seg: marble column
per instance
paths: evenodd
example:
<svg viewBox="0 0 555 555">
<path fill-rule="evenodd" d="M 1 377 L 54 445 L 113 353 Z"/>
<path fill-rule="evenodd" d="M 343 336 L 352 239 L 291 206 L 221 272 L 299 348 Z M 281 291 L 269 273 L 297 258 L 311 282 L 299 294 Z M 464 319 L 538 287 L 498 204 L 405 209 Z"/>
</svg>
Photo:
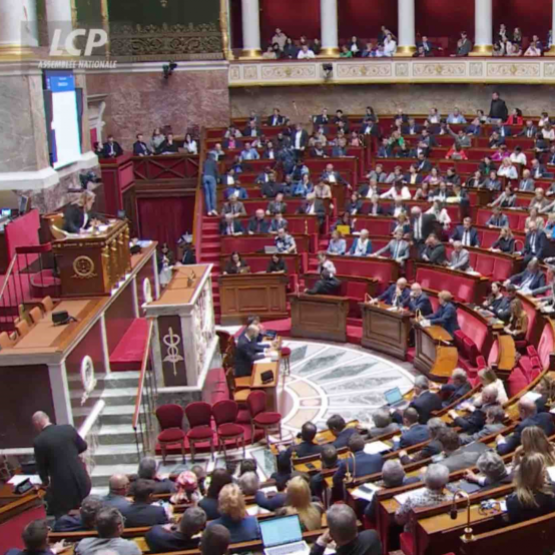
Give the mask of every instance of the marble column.
<svg viewBox="0 0 555 555">
<path fill-rule="evenodd" d="M 243 42 L 243 47 L 242 58 L 259 58 L 261 54 L 260 23 L 260 15 L 259 0 L 242 0 L 242 20 Z"/>
<path fill-rule="evenodd" d="M 412 56 L 416 49 L 415 40 L 415 0 L 398 0 L 398 44 L 395 56 Z"/>
<path fill-rule="evenodd" d="M 549 50 L 545 51 L 544 54 L 546 56 L 555 56 L 555 4 L 555 0 L 552 0 L 552 21 L 551 32 L 552 40 L 551 38 L 552 45 Z"/>
<path fill-rule="evenodd" d="M 0 59 L 28 55 L 32 53 L 32 48 L 38 46 L 38 34 L 36 8 L 36 0 L 18 0 L 16 1 L 6 1 L 0 2 Z"/>
<path fill-rule="evenodd" d="M 487 56 L 491 55 L 493 49 L 492 40 L 493 32 L 492 9 L 492 0 L 475 0 L 475 37 L 473 51 L 469 54 L 472 56 Z"/>
<path fill-rule="evenodd" d="M 72 53 L 66 50 L 66 39 L 73 29 L 72 9 L 70 0 L 45 0 L 48 33 L 49 43 L 52 47 L 54 44 L 61 55 L 67 55 Z"/>
<path fill-rule="evenodd" d="M 337 0 L 320 0 L 321 34 L 321 41 L 322 45 L 321 54 L 323 56 L 331 57 L 329 56 L 337 57 L 339 53 L 338 42 L 338 25 Z"/>
</svg>

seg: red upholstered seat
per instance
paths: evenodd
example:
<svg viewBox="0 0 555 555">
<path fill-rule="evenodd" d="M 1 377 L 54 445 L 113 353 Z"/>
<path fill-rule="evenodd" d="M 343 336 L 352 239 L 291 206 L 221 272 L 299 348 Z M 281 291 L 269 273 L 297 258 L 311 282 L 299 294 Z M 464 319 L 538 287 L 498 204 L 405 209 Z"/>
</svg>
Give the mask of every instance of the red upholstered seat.
<svg viewBox="0 0 555 555">
<path fill-rule="evenodd" d="M 414 538 L 412 533 L 408 532 L 404 532 L 400 534 L 400 545 L 401 549 L 405 555 L 414 555 Z"/>
<path fill-rule="evenodd" d="M 466 337 L 466 335 L 462 329 L 461 329 L 454 331 L 453 336 L 454 342 L 456 347 L 459 352 L 464 352 L 464 340 Z"/>
<path fill-rule="evenodd" d="M 254 418 L 254 423 L 266 426 L 271 425 L 279 423 L 281 419 L 281 415 L 278 413 L 264 412 Z"/>
<path fill-rule="evenodd" d="M 247 399 L 247 405 L 251 419 L 252 435 L 254 438 L 254 432 L 256 427 L 259 427 L 263 429 L 267 443 L 269 444 L 269 439 L 268 432 L 270 428 L 278 428 L 280 437 L 281 440 L 281 414 L 273 412 L 266 411 L 267 394 L 261 390 L 255 390 L 250 393 Z"/>
<path fill-rule="evenodd" d="M 224 457 L 227 457 L 226 448 L 226 439 L 235 440 L 235 446 L 239 448 L 239 442 L 241 442 L 243 447 L 243 456 L 245 452 L 244 428 L 237 421 L 239 410 L 239 406 L 235 401 L 229 400 L 225 400 L 217 403 L 212 407 L 212 411 L 217 428 L 219 449 L 224 451 Z"/>
<path fill-rule="evenodd" d="M 290 357 L 291 353 L 291 349 L 288 347 L 282 347 L 281 350 L 281 356 L 284 357 Z"/>
<path fill-rule="evenodd" d="M 516 395 L 521 391 L 528 385 L 528 381 L 521 368 L 517 366 L 511 373 L 507 381 L 508 385 L 507 392 L 509 397 L 512 397 Z"/>
<path fill-rule="evenodd" d="M 166 443 L 179 442 L 185 438 L 185 434 L 183 430 L 176 428 L 167 429 L 162 431 L 158 436 L 158 441 L 161 442 L 168 442 Z"/>
<path fill-rule="evenodd" d="M 213 430 L 208 427 L 197 427 L 190 430 L 187 434 L 188 439 L 191 440 L 191 439 L 195 440 L 208 439 L 212 438 L 213 434 Z"/>
<path fill-rule="evenodd" d="M 479 354 L 478 349 L 476 345 L 473 340 L 468 337 L 465 337 L 464 342 L 464 351 L 471 364 L 474 365 L 476 364 L 476 359 Z"/>
<path fill-rule="evenodd" d="M 218 435 L 222 437 L 230 437 L 243 434 L 245 430 L 239 424 L 227 423 L 228 424 L 223 424 L 218 427 Z"/>
<path fill-rule="evenodd" d="M 212 454 L 213 456 L 213 431 L 211 427 L 212 413 L 212 409 L 211 405 L 205 402 L 193 402 L 188 404 L 185 409 L 185 413 L 189 422 L 190 428 L 187 437 L 191 450 L 192 458 L 194 463 L 195 449 L 195 444 L 209 442 Z"/>
</svg>

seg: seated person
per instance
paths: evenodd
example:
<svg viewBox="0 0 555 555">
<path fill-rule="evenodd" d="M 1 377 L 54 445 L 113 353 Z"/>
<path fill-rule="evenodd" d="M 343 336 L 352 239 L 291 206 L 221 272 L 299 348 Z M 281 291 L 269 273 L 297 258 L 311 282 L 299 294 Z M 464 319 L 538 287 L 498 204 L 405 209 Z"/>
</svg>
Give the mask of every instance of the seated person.
<svg viewBox="0 0 555 555">
<path fill-rule="evenodd" d="M 407 477 L 403 466 L 399 460 L 394 459 L 385 461 L 382 470 L 382 477 L 380 485 L 384 488 L 389 489 L 397 488 L 403 486 L 413 484 L 420 480 L 416 477 Z M 374 495 L 371 502 L 366 506 L 364 513 L 366 517 L 370 519 L 371 522 L 376 522 L 376 508 L 377 496 Z"/>
<path fill-rule="evenodd" d="M 291 460 L 291 457 L 287 451 L 279 453 L 276 459 L 276 471 L 270 475 L 270 480 L 275 481 L 278 492 L 284 492 L 286 487 L 287 483 L 291 478 L 293 472 Z"/>
<path fill-rule="evenodd" d="M 369 207 L 368 205 L 367 215 L 372 216 L 376 216 L 384 214 L 384 210 L 380 204 L 379 198 L 377 195 L 373 195 L 370 200 Z"/>
<path fill-rule="evenodd" d="M 503 228 L 509 226 L 509 221 L 507 215 L 503 214 L 499 206 L 495 206 L 492 211 L 492 214 L 485 224 L 487 227 L 494 228 Z"/>
<path fill-rule="evenodd" d="M 126 526 L 130 528 L 145 526 L 153 526 L 157 524 L 166 524 L 168 521 L 168 516 L 163 507 L 152 504 L 152 496 L 154 489 L 151 484 L 147 481 L 140 479 L 134 484 L 133 497 L 133 502 L 125 512 Z"/>
<path fill-rule="evenodd" d="M 248 195 L 246 189 L 242 187 L 238 179 L 235 179 L 233 183 L 226 188 L 224 192 L 224 199 L 229 200 L 233 196 L 240 200 L 244 200 L 248 199 Z"/>
<path fill-rule="evenodd" d="M 313 192 L 315 198 L 320 199 L 332 199 L 332 192 L 330 186 L 326 182 L 320 181 L 315 186 Z"/>
<path fill-rule="evenodd" d="M 357 516 L 353 509 L 347 505 L 341 504 L 335 504 L 330 507 L 326 513 L 326 517 L 329 529 L 328 531 L 318 538 L 311 548 L 310 555 L 323 555 L 331 542 L 335 544 L 334 548 L 339 555 L 347 554 L 358 555 L 380 555 L 382 551 L 382 545 L 376 530 L 366 530 L 358 532 Z"/>
<path fill-rule="evenodd" d="M 352 427 L 347 428 L 345 420 L 339 415 L 331 415 L 326 422 L 327 427 L 335 438 L 333 444 L 336 449 L 346 447 L 351 436 L 356 433 L 356 428 Z"/>
<path fill-rule="evenodd" d="M 284 228 L 279 229 L 275 238 L 275 245 L 279 254 L 297 254 L 297 249 L 295 239 L 289 234 L 288 234 Z"/>
<path fill-rule="evenodd" d="M 422 290 L 422 286 L 418 283 L 411 284 L 411 290 L 409 298 L 405 302 L 404 307 L 413 313 L 419 313 L 425 317 L 433 313 L 433 308 L 427 295 Z"/>
<path fill-rule="evenodd" d="M 373 423 L 366 426 L 362 424 L 362 427 L 367 429 L 369 437 L 374 438 L 387 434 L 393 433 L 399 431 L 399 425 L 392 420 L 389 410 L 385 408 L 381 408 L 371 415 Z"/>
<path fill-rule="evenodd" d="M 348 447 L 353 456 L 340 461 L 338 468 L 333 477 L 333 482 L 335 486 L 339 486 L 343 483 L 344 479 L 348 473 L 354 478 L 379 473 L 382 469 L 384 460 L 381 454 L 369 454 L 364 452 L 365 442 L 364 438 L 357 433 L 351 436 L 348 442 Z"/>
<path fill-rule="evenodd" d="M 441 418 L 435 417 L 428 421 L 427 426 L 429 433 L 429 437 L 430 441 L 424 445 L 422 449 L 416 453 L 409 456 L 406 451 L 403 450 L 399 452 L 399 459 L 404 464 L 421 461 L 432 457 L 441 453 L 443 447 L 439 439 L 441 432 L 446 429 L 447 425 Z"/>
<path fill-rule="evenodd" d="M 452 295 L 449 291 L 443 290 L 438 295 L 439 306 L 436 312 L 426 319 L 433 325 L 439 325 L 452 335 L 456 330 L 460 329 L 457 318 L 457 308 L 453 303 L 453 299 Z"/>
<path fill-rule="evenodd" d="M 528 328 L 528 316 L 523 307 L 522 301 L 518 298 L 516 298 L 511 301 L 509 309 L 510 311 L 510 316 L 507 325 L 504 329 L 505 332 L 510 335 L 516 340 L 525 340 Z"/>
<path fill-rule="evenodd" d="M 193 549 L 197 549 L 199 542 L 199 538 L 195 537 L 203 531 L 207 520 L 207 515 L 201 508 L 195 507 L 191 507 L 185 511 L 178 525 L 174 524 L 158 525 L 154 526 L 145 533 L 145 541 L 148 546 L 151 553 L 160 553 Z"/>
<path fill-rule="evenodd" d="M 306 202 L 301 205 L 297 211 L 297 214 L 316 215 L 323 222 L 325 215 L 325 204 L 321 198 L 317 198 L 315 192 L 313 192 L 308 194 L 306 198 Z"/>
<path fill-rule="evenodd" d="M 305 289 L 305 294 L 314 295 L 338 295 L 341 283 L 327 268 L 323 268 L 320 274 L 320 279 L 316 281 L 313 287 L 309 289 Z"/>
<path fill-rule="evenodd" d="M 439 240 L 435 233 L 430 233 L 425 241 L 425 248 L 423 249 L 421 257 L 422 261 L 432 263 L 430 264 L 442 265 L 446 262 L 446 252 L 445 247 Z"/>
<path fill-rule="evenodd" d="M 335 223 L 332 227 L 332 231 L 336 229 L 339 226 L 344 226 L 348 228 L 348 232 L 349 234 L 353 232 L 356 219 L 352 219 L 349 212 L 344 212 L 341 216 Z"/>
<path fill-rule="evenodd" d="M 414 407 L 409 407 L 403 411 L 402 422 L 403 420 L 403 429 L 399 443 L 397 448 L 405 449 L 411 446 L 422 443 L 430 439 L 430 432 L 427 426 L 424 424 L 419 423 L 419 414 Z"/>
<path fill-rule="evenodd" d="M 96 195 L 90 191 L 85 191 L 80 194 L 78 200 L 74 203 L 68 204 L 64 210 L 64 221 L 63 230 L 70 233 L 77 233 L 88 228 L 100 219 L 96 213 L 92 212 L 92 208 L 95 201 Z"/>
<path fill-rule="evenodd" d="M 5 555 L 55 555 L 68 549 L 64 541 L 59 542 L 53 545 L 49 545 L 48 538 L 50 532 L 50 528 L 47 523 L 47 519 L 37 519 L 29 522 L 24 528 L 21 534 L 21 539 L 24 545 L 24 549 L 13 548 L 6 550 Z"/>
<path fill-rule="evenodd" d="M 179 146 L 175 143 L 174 138 L 172 133 L 168 133 L 164 141 L 160 145 L 156 153 L 159 154 L 177 154 L 179 151 Z"/>
<path fill-rule="evenodd" d="M 413 398 L 409 405 L 409 408 L 414 408 L 418 412 L 419 418 L 419 422 L 422 424 L 427 424 L 432 415 L 432 412 L 441 410 L 442 406 L 441 399 L 437 394 L 429 390 L 429 383 L 426 377 L 422 376 L 418 376 L 415 380 Z M 395 413 L 393 417 L 395 421 L 400 422 L 399 413 Z"/>
<path fill-rule="evenodd" d="M 264 182 L 261 186 L 261 193 L 263 198 L 274 198 L 280 193 L 286 193 L 284 184 L 275 182 L 275 174 L 272 172 L 270 175 L 270 181 Z"/>
<path fill-rule="evenodd" d="M 550 482 L 545 459 L 540 453 L 533 453 L 522 459 L 514 474 L 515 491 L 507 497 L 507 511 L 509 522 L 513 524 L 546 515 L 555 511 L 555 496 Z"/>
<path fill-rule="evenodd" d="M 481 431 L 485 425 L 486 421 L 486 412 L 489 407 L 500 406 L 498 400 L 498 391 L 496 386 L 492 384 L 485 387 L 481 394 L 481 406 L 470 412 L 469 416 L 459 417 L 456 411 L 450 411 L 449 415 L 452 417 L 454 425 L 458 427 L 464 432 L 468 434 L 473 434 Z"/>
<path fill-rule="evenodd" d="M 467 470 L 463 478 L 467 481 L 479 485 L 483 490 L 487 489 L 491 489 L 512 483 L 512 478 L 507 469 L 503 460 L 498 454 L 493 451 L 487 451 L 478 458 L 476 465 L 481 475 L 476 475 L 472 470 Z"/>
<path fill-rule="evenodd" d="M 298 458 L 302 458 L 319 454 L 322 452 L 323 447 L 314 442 L 317 432 L 317 427 L 311 422 L 305 422 L 301 429 L 300 436 L 301 442 L 290 446 L 287 451 Z"/>
<path fill-rule="evenodd" d="M 281 212 L 278 212 L 272 219 L 270 223 L 269 232 L 272 234 L 277 234 L 280 229 L 287 230 L 288 224 L 287 220 L 286 220 Z"/>
<path fill-rule="evenodd" d="M 404 278 L 399 278 L 396 283 L 389 286 L 388 289 L 377 298 L 372 301 L 375 305 L 379 301 L 391 306 L 401 308 L 408 299 L 410 295 L 410 292 L 407 286 L 407 280 Z"/>
<path fill-rule="evenodd" d="M 269 261 L 266 273 L 280 273 L 287 274 L 287 266 L 281 254 L 277 253 L 274 253 Z"/>
<path fill-rule="evenodd" d="M 246 510 L 245 499 L 239 487 L 234 484 L 230 484 L 223 487 L 219 495 L 219 511 L 222 516 L 218 519 L 212 521 L 209 527 L 219 524 L 223 526 L 229 530 L 230 534 L 231 543 L 236 543 L 250 541 L 258 539 L 260 535 L 257 518 L 253 516 L 249 516 Z"/>
<path fill-rule="evenodd" d="M 274 216 L 277 214 L 285 214 L 287 209 L 287 205 L 284 201 L 284 197 L 283 193 L 278 193 L 275 198 L 275 199 L 269 202 L 266 212 L 266 214 L 270 216 Z"/>
<path fill-rule="evenodd" d="M 227 213 L 220 222 L 220 234 L 224 236 L 232 236 L 241 235 L 244 233 L 244 229 L 240 221 L 234 218 L 231 213 Z"/>
<path fill-rule="evenodd" d="M 76 546 L 74 550 L 75 555 L 94 555 L 99 552 L 106 551 L 117 553 L 120 555 L 141 555 L 141 550 L 134 541 L 121 538 L 126 521 L 118 509 L 111 507 L 107 507 L 100 510 L 97 515 L 96 526 L 98 537 L 88 537 L 81 540 Z M 165 512 L 161 507 L 157 507 L 162 511 Z"/>
<path fill-rule="evenodd" d="M 222 209 L 221 216 L 224 217 L 228 214 L 232 215 L 234 219 L 247 216 L 246 210 L 242 202 L 239 201 L 236 196 L 231 196 L 228 202 L 224 203 Z"/>
<path fill-rule="evenodd" d="M 449 470 L 444 464 L 432 464 L 427 467 L 425 475 L 423 480 L 426 488 L 423 492 L 417 490 L 409 495 L 405 502 L 398 508 L 395 514 L 395 519 L 399 525 L 408 525 L 410 512 L 417 508 L 424 507 L 430 507 L 451 501 L 452 495 L 445 487 L 449 480 Z M 405 531 L 410 531 L 406 526 Z"/>
<path fill-rule="evenodd" d="M 355 239 L 349 251 L 349 255 L 354 256 L 367 256 L 371 254 L 372 250 L 372 244 L 369 238 L 369 231 L 366 229 L 362 229 L 359 237 Z"/>
<path fill-rule="evenodd" d="M 440 387 L 440 391 L 444 396 L 443 404 L 445 407 L 454 403 L 468 393 L 472 388 L 472 387 L 468 380 L 465 370 L 456 367 L 451 376 L 451 382 Z"/>
<path fill-rule="evenodd" d="M 320 177 L 320 180 L 329 184 L 341 183 L 345 183 L 344 179 L 338 172 L 334 170 L 333 164 L 327 164 L 325 169 Z"/>
<path fill-rule="evenodd" d="M 496 441 L 498 454 L 502 456 L 513 451 L 521 442 L 521 435 L 524 429 L 531 426 L 537 426 L 541 428 L 548 437 L 552 435 L 555 429 L 552 419 L 550 414 L 544 412 L 539 414 L 535 402 L 528 398 L 522 396 L 518 403 L 519 416 L 521 421 L 514 431 L 510 436 L 498 436 Z"/>
<path fill-rule="evenodd" d="M 256 324 L 252 324 L 247 327 L 245 332 L 239 338 L 237 342 L 235 358 L 235 367 L 234 372 L 236 377 L 244 377 L 252 375 L 253 365 L 257 360 L 264 358 L 264 351 L 268 345 L 259 343 L 260 328 Z"/>
<path fill-rule="evenodd" d="M 475 442 L 465 446 L 461 446 L 459 435 L 455 430 L 447 428 L 440 433 L 439 439 L 443 447 L 442 453 L 438 456 L 434 457 L 434 461 L 439 461 L 449 469 L 449 472 L 453 472 L 474 466 L 481 454 L 489 450 L 488 446 L 480 442 Z"/>
<path fill-rule="evenodd" d="M 218 502 L 219 493 L 225 485 L 232 483 L 232 478 L 228 471 L 224 468 L 215 468 L 211 475 L 211 481 L 205 496 L 200 501 L 198 506 L 206 513 L 207 519 L 209 521 L 217 519 L 221 516 L 219 511 Z"/>
<path fill-rule="evenodd" d="M 461 241 L 462 245 L 465 246 L 479 247 L 479 240 L 477 230 L 472 227 L 472 219 L 469 217 L 465 217 L 463 220 L 463 225 L 456 227 L 454 232 L 450 239 L 450 242 L 453 243 L 456 241 Z"/>
<path fill-rule="evenodd" d="M 104 502 L 102 498 L 96 495 L 88 495 L 81 503 L 78 516 L 67 514 L 58 518 L 55 522 L 53 529 L 54 532 L 74 532 L 92 530 L 95 528 L 96 516 L 99 510 L 104 506 Z"/>
<path fill-rule="evenodd" d="M 231 254 L 229 259 L 224 268 L 223 275 L 233 275 L 247 273 L 249 270 L 248 264 L 243 260 L 240 254 L 236 251 L 231 253 Z"/>
<path fill-rule="evenodd" d="M 229 546 L 231 542 L 231 536 L 228 529 L 221 525 L 217 524 L 205 529 L 202 535 L 200 542 L 201 555 L 228 555 L 229 551 Z"/>
<path fill-rule="evenodd" d="M 486 299 L 483 303 L 482 306 L 497 317 L 499 317 L 499 313 L 508 309 L 509 307 L 510 301 L 508 297 L 504 296 L 501 290 L 501 284 L 498 282 L 493 282 L 491 286 L 491 293 Z"/>
<path fill-rule="evenodd" d="M 133 497 L 136 484 L 138 483 L 138 479 L 145 480 L 152 486 L 155 494 L 175 493 L 176 489 L 175 482 L 167 478 L 163 478 L 158 475 L 158 463 L 154 457 L 145 457 L 139 462 L 137 475 L 134 481 L 129 485 L 128 495 Z"/>
<path fill-rule="evenodd" d="M 488 406 L 485 410 L 485 423 L 481 430 L 473 433 L 464 433 L 460 434 L 461 444 L 465 445 L 481 439 L 490 435 L 499 434 L 505 427 L 505 412 L 501 406 L 497 404 Z"/>
<path fill-rule="evenodd" d="M 517 289 L 517 290 L 527 294 L 531 291 L 537 289 L 545 284 L 545 277 L 540 267 L 538 260 L 532 258 L 527 265 L 526 270 L 518 274 L 512 276 L 503 283 L 506 288 L 510 284 L 514 285 Z"/>
<path fill-rule="evenodd" d="M 523 257 L 523 262 L 526 264 L 533 259 L 536 259 L 542 261 L 545 256 L 548 240 L 543 230 L 539 229 L 537 222 L 532 220 L 528 224 L 528 231 L 526 235 L 524 247 L 523 251 L 520 253 Z"/>
<path fill-rule="evenodd" d="M 113 135 L 109 135 L 107 138 L 107 142 L 104 144 L 103 153 L 103 158 L 115 158 L 123 154 L 123 150 L 119 143 L 115 141 Z"/>
<path fill-rule="evenodd" d="M 318 503 L 314 503 L 311 498 L 311 491 L 307 480 L 302 476 L 296 475 L 288 482 L 285 495 L 286 499 L 285 506 L 277 514 L 290 515 L 298 515 L 301 525 L 303 531 L 319 530 L 322 526 L 322 514 L 324 511 L 323 506 Z"/>
<path fill-rule="evenodd" d="M 352 216 L 354 216 L 361 213 L 363 205 L 363 201 L 361 200 L 359 195 L 356 191 L 351 194 L 350 200 L 346 203 L 345 208 L 345 212 L 349 213 Z"/>
<path fill-rule="evenodd" d="M 113 474 L 109 480 L 109 493 L 103 499 L 104 506 L 114 507 L 123 512 L 129 507 L 130 503 L 127 498 L 127 496 L 129 485 L 129 478 L 124 474 Z"/>
<path fill-rule="evenodd" d="M 499 238 L 494 242 L 490 248 L 494 252 L 502 252 L 508 254 L 513 254 L 515 249 L 515 240 L 509 227 L 508 226 L 501 228 Z"/>
<path fill-rule="evenodd" d="M 464 248 L 462 242 L 457 240 L 453 244 L 453 248 L 448 266 L 451 270 L 467 271 L 470 267 L 470 254 L 468 250 Z"/>
<path fill-rule="evenodd" d="M 409 242 L 403 239 L 403 229 L 397 228 L 394 233 L 393 239 L 384 247 L 371 255 L 375 257 L 380 256 L 389 255 L 394 260 L 403 265 L 410 255 L 410 247 Z"/>
<path fill-rule="evenodd" d="M 265 213 L 263 209 L 257 209 L 254 216 L 249 220 L 248 229 L 249 234 L 263 234 L 269 232 L 269 223 L 265 219 Z"/>
<path fill-rule="evenodd" d="M 136 141 L 133 145 L 133 156 L 147 156 L 152 154 L 152 152 L 148 145 L 144 142 L 142 133 L 138 133 L 136 136 Z"/>
<path fill-rule="evenodd" d="M 324 494 L 328 487 L 326 481 L 325 471 L 335 469 L 337 468 L 338 460 L 337 448 L 331 444 L 325 444 L 322 449 L 321 458 L 322 470 L 314 474 L 310 478 L 310 487 L 313 497 L 323 500 Z M 338 493 L 340 495 L 342 492 L 342 488 Z"/>
<path fill-rule="evenodd" d="M 291 192 L 292 196 L 306 198 L 306 196 L 314 191 L 314 186 L 310 180 L 310 175 L 306 173 L 302 175 L 301 180 L 293 184 L 292 190 Z"/>
<path fill-rule="evenodd" d="M 343 237 L 342 233 L 336 229 L 332 231 L 330 241 L 328 245 L 327 253 L 333 255 L 344 255 L 346 252 L 346 241 Z"/>
</svg>

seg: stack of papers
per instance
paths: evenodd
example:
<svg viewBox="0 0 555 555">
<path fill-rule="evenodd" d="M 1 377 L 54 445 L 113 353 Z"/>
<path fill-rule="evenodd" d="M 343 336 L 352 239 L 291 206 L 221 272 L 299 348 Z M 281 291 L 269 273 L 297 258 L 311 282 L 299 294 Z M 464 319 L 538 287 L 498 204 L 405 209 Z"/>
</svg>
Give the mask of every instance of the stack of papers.
<svg viewBox="0 0 555 555">
<path fill-rule="evenodd" d="M 427 488 L 423 487 L 414 490 L 396 495 L 394 498 L 400 505 L 404 504 L 404 503 L 412 494 L 417 493 L 423 493 L 426 489 Z"/>
<path fill-rule="evenodd" d="M 362 485 L 355 489 L 350 492 L 353 498 L 358 499 L 363 499 L 370 502 L 376 492 L 382 489 L 382 488 L 375 485 L 371 483 L 367 483 Z"/>
<path fill-rule="evenodd" d="M 365 445 L 364 450 L 365 454 L 378 454 L 387 451 L 391 449 L 391 447 L 385 443 L 381 441 L 374 441 Z"/>
<path fill-rule="evenodd" d="M 12 477 L 8 482 L 12 486 L 16 487 L 21 483 L 28 479 L 29 479 L 33 485 L 41 485 L 42 481 L 39 475 L 33 475 L 17 474 Z"/>
</svg>

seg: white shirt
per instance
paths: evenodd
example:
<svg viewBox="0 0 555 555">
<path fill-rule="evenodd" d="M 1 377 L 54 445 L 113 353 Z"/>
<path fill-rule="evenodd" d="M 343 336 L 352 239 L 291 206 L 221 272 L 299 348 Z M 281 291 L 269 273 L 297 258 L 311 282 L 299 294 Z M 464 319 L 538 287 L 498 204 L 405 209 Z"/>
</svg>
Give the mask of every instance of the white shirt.
<svg viewBox="0 0 555 555">
<path fill-rule="evenodd" d="M 295 147 L 297 150 L 301 149 L 302 130 L 295 132 Z"/>
<path fill-rule="evenodd" d="M 302 50 L 299 51 L 297 58 L 300 59 L 310 59 L 315 58 L 315 55 L 313 51 L 309 49 L 306 52 Z"/>
<path fill-rule="evenodd" d="M 409 189 L 407 186 L 403 186 L 399 195 L 394 186 L 386 192 L 380 195 L 380 198 L 385 198 L 385 199 L 389 198 L 393 199 L 400 198 L 403 200 L 411 200 L 411 194 Z"/>
<path fill-rule="evenodd" d="M 518 154 L 514 153 L 510 154 L 510 159 L 513 163 L 517 163 L 522 165 L 525 166 L 527 165 L 527 159 L 526 155 L 522 152 Z"/>
<path fill-rule="evenodd" d="M 397 48 L 397 44 L 395 40 L 386 41 L 388 40 L 384 41 L 384 56 L 391 57 L 395 53 Z"/>
<path fill-rule="evenodd" d="M 497 174 L 498 176 L 502 176 L 506 177 L 510 179 L 517 179 L 518 175 L 517 171 L 515 167 L 511 165 L 512 166 L 501 166 L 498 171 Z"/>
<path fill-rule="evenodd" d="M 325 269 L 327 270 L 329 274 L 333 277 L 336 273 L 336 269 L 334 264 L 330 260 L 326 260 L 321 266 L 320 264 L 320 272 Z"/>
<path fill-rule="evenodd" d="M 189 154 L 194 154 L 195 156 L 198 152 L 197 142 L 193 140 L 189 143 L 185 142 L 184 145 L 185 148 Z"/>
<path fill-rule="evenodd" d="M 360 237 L 357 242 L 357 245 L 355 249 L 355 256 L 362 256 L 366 255 L 367 246 L 369 239 L 362 240 Z"/>
</svg>

